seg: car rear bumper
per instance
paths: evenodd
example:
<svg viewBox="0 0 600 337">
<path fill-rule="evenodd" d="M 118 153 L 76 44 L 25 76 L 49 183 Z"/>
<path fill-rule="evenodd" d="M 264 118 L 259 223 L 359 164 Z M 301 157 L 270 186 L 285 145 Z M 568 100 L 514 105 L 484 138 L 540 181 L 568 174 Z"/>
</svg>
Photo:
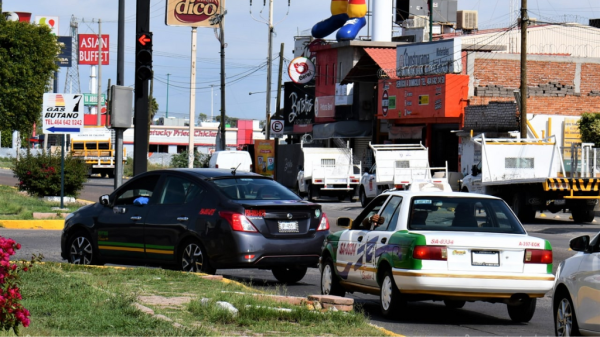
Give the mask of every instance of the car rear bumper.
<svg viewBox="0 0 600 337">
<path fill-rule="evenodd" d="M 395 281 L 402 293 L 421 295 L 432 295 L 445 297 L 478 298 L 509 298 L 515 294 L 526 294 L 530 297 L 543 297 L 545 293 L 551 290 L 554 284 L 554 275 L 548 274 L 486 273 L 488 274 L 409 270 L 394 269 L 393 273 Z"/>
</svg>

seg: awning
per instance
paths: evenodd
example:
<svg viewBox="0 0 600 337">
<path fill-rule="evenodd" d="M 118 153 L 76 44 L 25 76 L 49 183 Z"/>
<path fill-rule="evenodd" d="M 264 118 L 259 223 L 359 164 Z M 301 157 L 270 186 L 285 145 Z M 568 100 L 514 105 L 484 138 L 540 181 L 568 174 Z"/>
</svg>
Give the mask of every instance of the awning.
<svg viewBox="0 0 600 337">
<path fill-rule="evenodd" d="M 313 125 L 313 139 L 347 138 L 356 138 L 371 137 L 372 133 L 372 121 L 340 121 L 336 122 Z"/>
<path fill-rule="evenodd" d="M 376 82 L 382 78 L 397 78 L 395 73 L 396 69 L 396 48 L 364 48 L 365 53 L 359 60 L 356 65 L 352 68 L 341 82 L 341 84 L 347 84 L 353 82 Z"/>
</svg>

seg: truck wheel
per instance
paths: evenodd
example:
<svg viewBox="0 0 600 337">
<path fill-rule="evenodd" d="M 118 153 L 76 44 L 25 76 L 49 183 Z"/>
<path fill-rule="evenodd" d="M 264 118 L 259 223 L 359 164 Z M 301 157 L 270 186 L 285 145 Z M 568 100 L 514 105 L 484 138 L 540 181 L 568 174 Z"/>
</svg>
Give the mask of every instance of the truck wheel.
<svg viewBox="0 0 600 337">
<path fill-rule="evenodd" d="M 359 200 L 360 198 L 361 205 L 363 208 L 367 206 L 369 202 L 369 200 L 366 196 L 365 192 L 363 188 L 361 188 L 360 191 Z"/>
<path fill-rule="evenodd" d="M 511 207 L 513 211 L 517 216 L 521 222 L 525 223 L 528 222 L 532 222 L 535 218 L 536 211 L 533 209 L 532 205 L 527 205 L 522 195 L 518 192 L 513 195 Z"/>
<path fill-rule="evenodd" d="M 571 210 L 572 216 L 574 221 L 577 222 L 589 223 L 593 221 L 595 216 L 595 213 L 593 209 L 589 209 L 584 206 L 578 206 L 580 207 L 576 207 Z"/>
<path fill-rule="evenodd" d="M 115 178 L 115 169 L 111 169 L 113 170 L 109 170 L 107 174 L 109 179 L 110 177 L 111 179 Z"/>
<path fill-rule="evenodd" d="M 307 200 L 312 202 L 313 201 L 315 200 L 314 195 L 313 189 L 313 185 L 312 184 L 308 184 L 307 187 Z"/>
<path fill-rule="evenodd" d="M 301 192 L 300 191 L 299 184 L 297 183 L 296 182 L 295 189 L 292 191 L 301 198 L 303 197 Z"/>
</svg>

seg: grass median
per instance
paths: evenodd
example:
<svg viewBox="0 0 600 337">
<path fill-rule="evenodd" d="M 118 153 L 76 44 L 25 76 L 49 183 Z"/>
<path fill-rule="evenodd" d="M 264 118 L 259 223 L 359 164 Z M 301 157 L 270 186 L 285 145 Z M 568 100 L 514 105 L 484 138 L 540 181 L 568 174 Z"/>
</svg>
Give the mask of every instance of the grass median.
<svg viewBox="0 0 600 337">
<path fill-rule="evenodd" d="M 60 206 L 60 202 L 50 202 L 18 192 L 15 188 L 8 186 L 0 185 L 0 208 L 0 220 L 33 220 L 33 212 L 48 213 L 71 213 L 84 205 L 80 204 L 65 204 L 64 207 L 68 210 L 53 210 L 53 206 L 55 208 Z"/>
<path fill-rule="evenodd" d="M 36 264 L 29 272 L 23 273 L 21 286 L 24 306 L 31 312 L 31 326 L 21 329 L 21 335 L 40 336 L 106 335 L 125 336 L 187 336 L 192 335 L 213 336 L 234 335 L 257 336 L 321 336 L 356 335 L 382 336 L 386 334 L 370 324 L 365 315 L 359 312 L 349 312 L 317 311 L 305 305 L 293 305 L 251 295 L 260 292 L 237 283 L 203 279 L 199 275 L 152 268 L 103 268 L 54 263 Z M 239 310 L 236 316 L 217 305 L 218 301 L 228 302 Z M 150 308 L 154 313 L 145 313 L 140 309 Z M 1 335 L 12 335 L 8 331 Z"/>
</svg>

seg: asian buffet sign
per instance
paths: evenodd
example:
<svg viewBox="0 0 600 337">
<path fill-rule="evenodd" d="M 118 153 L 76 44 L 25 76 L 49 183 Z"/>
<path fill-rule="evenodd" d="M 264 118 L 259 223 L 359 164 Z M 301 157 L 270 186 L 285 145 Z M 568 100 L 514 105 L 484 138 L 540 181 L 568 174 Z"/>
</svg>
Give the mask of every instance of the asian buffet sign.
<svg viewBox="0 0 600 337">
<path fill-rule="evenodd" d="M 458 73 L 462 72 L 461 48 L 462 46 L 460 37 L 449 40 L 429 42 L 406 45 L 399 45 L 397 48 L 397 56 L 396 73 L 398 77 Z"/>
</svg>

